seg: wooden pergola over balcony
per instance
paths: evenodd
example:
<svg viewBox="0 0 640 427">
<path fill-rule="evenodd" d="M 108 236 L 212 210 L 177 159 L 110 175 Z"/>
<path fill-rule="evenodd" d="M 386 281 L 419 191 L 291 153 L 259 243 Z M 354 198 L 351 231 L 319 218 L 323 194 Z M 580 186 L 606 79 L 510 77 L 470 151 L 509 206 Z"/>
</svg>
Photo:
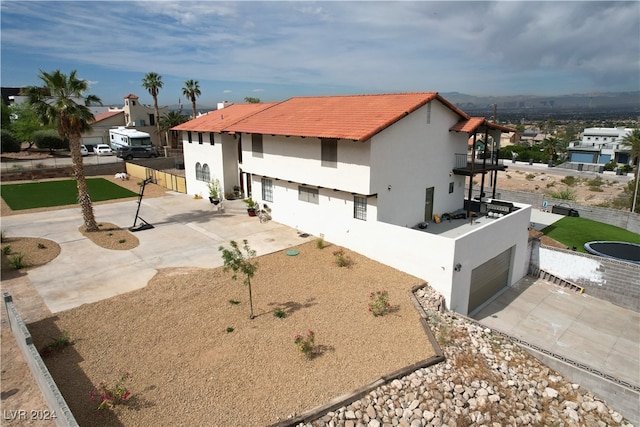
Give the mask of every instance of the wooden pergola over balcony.
<svg viewBox="0 0 640 427">
<path fill-rule="evenodd" d="M 482 175 L 480 187 L 481 201 L 484 194 L 485 177 L 488 172 L 492 189 L 492 198 L 495 198 L 498 171 L 504 171 L 506 167 L 501 159 L 499 159 L 500 145 L 500 134 L 504 132 L 515 132 L 515 129 L 493 123 L 481 117 L 466 117 L 451 128 L 450 131 L 467 133 L 473 139 L 470 152 L 461 154 L 455 154 L 455 165 L 452 172 L 457 175 L 469 176 L 468 191 L 467 216 L 469 216 L 472 203 L 473 185 L 473 177 L 478 174 Z M 477 134 L 484 134 L 484 145 L 483 150 L 476 150 Z M 491 134 L 493 142 L 489 144 L 489 135 Z"/>
</svg>

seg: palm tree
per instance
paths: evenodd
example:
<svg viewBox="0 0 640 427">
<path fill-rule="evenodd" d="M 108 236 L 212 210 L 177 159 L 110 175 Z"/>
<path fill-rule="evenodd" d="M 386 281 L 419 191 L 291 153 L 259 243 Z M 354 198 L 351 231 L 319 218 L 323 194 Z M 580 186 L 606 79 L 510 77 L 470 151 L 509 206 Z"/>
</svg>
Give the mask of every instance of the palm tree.
<svg viewBox="0 0 640 427">
<path fill-rule="evenodd" d="M 154 111 L 155 115 L 156 131 L 160 139 L 160 145 L 162 145 L 162 139 L 160 131 L 160 121 L 158 103 L 158 99 L 157 99 L 159 91 L 163 86 L 162 77 L 154 72 L 148 72 L 144 77 L 142 81 L 142 86 L 149 92 L 153 99 L 154 103 Z"/>
<path fill-rule="evenodd" d="M 554 161 L 554 156 L 561 147 L 562 143 L 562 140 L 555 136 L 546 137 L 543 141 L 543 146 L 548 150 L 549 154 L 548 165 L 553 167 Z"/>
<path fill-rule="evenodd" d="M 189 120 L 189 117 L 183 114 L 182 113 L 182 108 L 178 111 L 171 111 L 163 115 L 160 122 L 162 132 L 168 132 L 172 128 L 181 124 Z M 178 144 L 178 131 L 171 131 L 171 148 L 177 148 Z"/>
<path fill-rule="evenodd" d="M 83 96 L 88 89 L 88 82 L 77 78 L 75 69 L 68 76 L 57 70 L 49 74 L 40 70 L 39 78 L 43 81 L 45 87 L 28 87 L 25 92 L 31 105 L 41 122 L 45 125 L 54 125 L 57 129 L 60 137 L 68 139 L 73 166 L 73 172 L 77 183 L 78 199 L 83 214 L 85 229 L 89 232 L 98 231 L 90 195 L 88 191 L 84 174 L 83 160 L 80 151 L 82 132 L 90 129 L 89 122 L 95 118 L 90 110 L 84 105 L 75 102 L 79 99 L 84 99 L 86 103 L 101 103 L 100 99 L 93 95 Z"/>
<path fill-rule="evenodd" d="M 192 104 L 192 114 L 193 112 L 192 118 L 196 118 L 197 114 L 196 105 L 196 98 L 200 96 L 201 94 L 198 81 L 190 80 L 185 82 L 185 85 L 182 90 L 182 94 L 190 100 Z"/>
<path fill-rule="evenodd" d="M 640 128 L 636 128 L 631 132 L 626 135 L 621 142 L 621 144 L 630 148 L 630 155 L 632 159 L 632 163 L 634 166 L 634 181 L 635 185 L 632 202 L 631 212 L 635 212 L 635 208 L 638 194 L 638 170 L 640 167 L 639 161 L 640 157 Z"/>
</svg>

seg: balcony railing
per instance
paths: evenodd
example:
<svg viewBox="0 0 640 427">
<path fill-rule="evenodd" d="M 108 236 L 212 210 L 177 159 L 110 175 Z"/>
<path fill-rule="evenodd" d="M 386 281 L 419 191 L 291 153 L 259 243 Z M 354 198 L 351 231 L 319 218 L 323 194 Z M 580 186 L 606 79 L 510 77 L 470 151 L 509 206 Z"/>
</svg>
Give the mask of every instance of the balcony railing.
<svg viewBox="0 0 640 427">
<path fill-rule="evenodd" d="M 455 153 L 455 168 L 458 169 L 470 167 L 472 163 L 479 168 L 486 164 L 486 166 L 495 165 L 499 165 L 504 166 L 504 159 L 497 159 L 497 163 L 495 158 L 487 157 L 486 160 L 477 155 L 474 162 L 471 154 L 467 154 Z M 490 156 L 490 154 L 487 155 Z"/>
</svg>

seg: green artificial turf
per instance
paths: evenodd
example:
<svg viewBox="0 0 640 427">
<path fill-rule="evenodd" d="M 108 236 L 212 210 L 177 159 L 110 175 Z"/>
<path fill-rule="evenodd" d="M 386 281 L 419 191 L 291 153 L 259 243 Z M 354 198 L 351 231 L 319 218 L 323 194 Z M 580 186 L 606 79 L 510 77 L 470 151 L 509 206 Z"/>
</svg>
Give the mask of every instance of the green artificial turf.
<svg viewBox="0 0 640 427">
<path fill-rule="evenodd" d="M 586 252 L 584 248 L 585 243 L 593 241 L 615 241 L 628 242 L 640 244 L 640 234 L 630 232 L 622 228 L 583 218 L 577 217 L 566 217 L 541 230 L 544 234 L 570 248 L 575 247 L 578 252 Z"/>
<path fill-rule="evenodd" d="M 0 188 L 2 197 L 12 210 L 17 210 L 78 204 L 78 194 L 75 180 L 61 180 L 55 181 L 34 182 L 13 184 L 3 184 Z M 86 180 L 91 200 L 94 202 L 138 196 L 134 192 L 119 186 L 103 178 L 90 178 Z"/>
</svg>

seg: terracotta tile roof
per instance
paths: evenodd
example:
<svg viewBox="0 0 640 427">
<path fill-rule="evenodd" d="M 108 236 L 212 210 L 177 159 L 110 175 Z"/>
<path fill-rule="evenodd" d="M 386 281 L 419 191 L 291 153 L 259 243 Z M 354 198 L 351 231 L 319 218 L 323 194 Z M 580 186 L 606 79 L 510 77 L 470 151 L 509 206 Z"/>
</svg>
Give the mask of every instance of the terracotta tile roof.
<svg viewBox="0 0 640 427">
<path fill-rule="evenodd" d="M 124 111 L 106 111 L 108 112 L 101 113 L 94 115 L 94 120 L 89 123 L 91 124 L 96 123 L 98 122 L 120 114 L 124 115 Z"/>
<path fill-rule="evenodd" d="M 139 97 L 137 95 L 133 94 L 128 94 L 124 96 L 124 99 L 139 99 Z"/>
<path fill-rule="evenodd" d="M 221 109 L 212 111 L 175 127 L 170 130 L 179 131 L 214 132 L 223 132 L 229 126 L 240 120 L 276 105 L 276 103 L 253 103 L 249 104 L 234 104 Z"/>
<path fill-rule="evenodd" d="M 433 100 L 437 99 L 463 117 L 468 118 L 466 114 L 434 92 L 412 93 L 368 95 L 297 97 L 287 100 L 248 118 L 241 120 L 228 128 L 229 131 L 278 135 L 344 139 L 365 141 L 415 110 Z"/>
<path fill-rule="evenodd" d="M 500 130 L 504 132 L 515 132 L 516 129 L 505 126 L 500 125 L 488 121 L 482 117 L 467 117 L 469 118 L 460 121 L 450 128 L 450 131 L 470 133 L 474 133 L 482 127 L 486 126 L 490 129 Z"/>
</svg>

